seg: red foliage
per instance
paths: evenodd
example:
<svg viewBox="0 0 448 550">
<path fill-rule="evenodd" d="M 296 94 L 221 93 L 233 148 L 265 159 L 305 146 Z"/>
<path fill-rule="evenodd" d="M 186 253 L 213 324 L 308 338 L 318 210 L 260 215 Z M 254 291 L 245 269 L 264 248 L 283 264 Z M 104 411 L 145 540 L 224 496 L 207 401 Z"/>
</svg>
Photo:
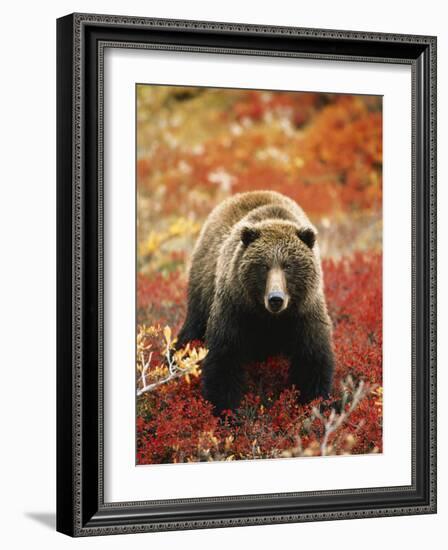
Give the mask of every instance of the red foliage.
<svg viewBox="0 0 448 550">
<path fill-rule="evenodd" d="M 163 174 L 164 191 L 162 202 L 163 212 L 180 215 L 195 212 L 201 215 L 209 211 L 220 191 L 220 186 L 212 175 L 224 168 L 230 179 L 232 193 L 266 188 L 281 192 L 296 200 L 310 214 L 319 215 L 331 212 L 349 212 L 355 209 L 381 210 L 382 150 L 382 114 L 380 110 L 371 110 L 368 101 L 356 96 L 311 94 L 247 91 L 226 111 L 221 112 L 224 118 L 220 132 L 205 140 L 199 149 L 174 147 L 161 143 L 154 147 L 151 157 L 141 158 L 138 162 L 138 184 L 141 191 L 150 193 L 160 186 L 160 174 Z M 288 131 L 280 123 L 267 126 L 265 119 L 269 116 L 282 120 Z M 228 129 L 235 124 L 240 129 L 233 132 Z M 199 193 L 199 197 L 190 193 L 193 188 Z"/>
<path fill-rule="evenodd" d="M 175 391 L 167 391 L 166 387 L 161 387 L 154 399 L 154 413 L 147 415 L 144 420 L 141 416 L 137 418 L 137 460 L 139 464 L 169 462 L 183 462 L 198 454 L 201 447 L 215 430 L 219 421 L 212 413 L 211 406 L 203 400 L 198 391 L 191 391 L 187 383 L 183 380 L 178 382 Z"/>
<path fill-rule="evenodd" d="M 156 319 L 158 324 L 162 326 L 168 325 L 177 330 L 184 316 L 186 308 L 186 283 L 178 270 L 165 275 L 156 272 L 152 274 L 150 278 L 140 273 L 137 276 L 137 296 L 138 318 L 149 319 Z"/>
<path fill-rule="evenodd" d="M 141 396 L 138 406 L 139 414 L 137 422 L 137 460 L 139 464 L 248 458 L 277 457 L 295 446 L 299 435 L 304 454 L 318 454 L 324 430 L 323 422 L 313 415 L 312 406 L 319 406 L 324 416 L 328 416 L 332 406 L 338 410 L 341 406 L 341 381 L 351 374 L 355 384 L 362 380 L 374 387 L 382 385 L 382 299 L 381 254 L 358 254 L 338 262 L 327 260 L 323 264 L 327 299 L 334 324 L 334 340 L 336 359 L 334 394 L 328 402 L 315 402 L 304 407 L 297 404 L 297 393 L 301 388 L 287 388 L 288 362 L 282 358 L 270 358 L 262 364 L 251 364 L 246 367 L 248 389 L 237 411 L 224 413 L 220 419 L 213 416 L 211 406 L 201 396 L 199 379 L 178 379 Z M 340 429 L 330 436 L 329 442 L 335 454 L 346 452 L 357 453 L 382 452 L 382 395 L 376 390 L 367 394 Z M 169 298 L 176 304 L 184 290 L 178 275 L 171 275 L 163 280 L 158 280 L 155 288 L 141 275 L 139 279 L 139 303 L 142 308 L 150 307 L 164 312 L 163 303 Z"/>
<path fill-rule="evenodd" d="M 306 123 L 316 110 L 322 100 L 322 95 L 317 93 L 308 93 L 304 94 L 290 93 L 270 93 L 264 94 L 254 90 L 249 90 L 244 93 L 239 101 L 234 104 L 233 109 L 233 114 L 237 120 L 242 121 L 245 119 L 257 120 L 261 120 L 263 116 L 273 112 L 282 113 L 292 116 L 294 124 L 298 127 Z"/>
</svg>

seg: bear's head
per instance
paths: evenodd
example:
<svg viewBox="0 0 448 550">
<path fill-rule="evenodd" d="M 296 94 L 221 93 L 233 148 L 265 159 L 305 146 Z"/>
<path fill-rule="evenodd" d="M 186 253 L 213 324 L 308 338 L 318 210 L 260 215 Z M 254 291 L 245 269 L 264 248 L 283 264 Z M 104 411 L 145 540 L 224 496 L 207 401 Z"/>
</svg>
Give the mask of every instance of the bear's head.
<svg viewBox="0 0 448 550">
<path fill-rule="evenodd" d="M 252 306 L 263 308 L 272 315 L 277 315 L 303 307 L 320 286 L 320 272 L 319 263 L 315 253 L 316 243 L 316 231 L 312 226 L 300 227 L 293 222 L 276 220 L 268 220 L 260 223 L 243 225 L 240 229 L 240 238 L 241 244 L 238 273 L 240 283 L 246 298 Z"/>
</svg>

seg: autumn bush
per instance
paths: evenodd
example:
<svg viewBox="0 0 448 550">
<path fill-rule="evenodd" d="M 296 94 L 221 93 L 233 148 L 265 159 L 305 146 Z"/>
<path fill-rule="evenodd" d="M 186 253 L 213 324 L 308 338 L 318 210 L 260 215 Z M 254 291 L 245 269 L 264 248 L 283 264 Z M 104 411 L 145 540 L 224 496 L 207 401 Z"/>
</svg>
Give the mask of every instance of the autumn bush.
<svg viewBox="0 0 448 550">
<path fill-rule="evenodd" d="M 379 98 L 312 93 L 259 92 L 238 90 L 138 86 L 137 237 L 138 241 L 137 276 L 137 463 L 142 464 L 382 452 L 382 261 L 381 238 L 381 104 Z M 185 316 L 188 259 L 203 221 L 213 207 L 231 193 L 263 188 L 274 189 L 296 199 L 312 218 L 319 231 L 327 302 L 334 327 L 336 363 L 333 392 L 328 401 L 317 400 L 303 407 L 297 403 L 298 388 L 288 386 L 288 360 L 272 356 L 264 362 L 245 366 L 248 389 L 237 410 L 224 412 L 219 418 L 213 415 L 211 406 L 200 393 L 201 362 L 206 352 L 203 342 L 193 342 L 177 356 L 172 344 Z"/>
<path fill-rule="evenodd" d="M 355 392 L 361 381 L 365 386 L 364 395 L 343 425 L 329 437 L 325 452 L 335 454 L 380 452 L 382 448 L 382 360 L 381 255 L 359 253 L 340 262 L 323 261 L 329 308 L 334 325 L 336 364 L 333 396 L 325 402 L 316 401 L 306 406 L 297 405 L 297 393 L 301 389 L 287 386 L 288 363 L 286 359 L 271 357 L 266 362 L 247 365 L 246 374 L 249 388 L 237 411 L 228 411 L 218 419 L 213 415 L 211 405 L 202 398 L 200 390 L 200 367 L 193 376 L 176 378 L 139 397 L 137 427 L 137 458 L 139 464 L 166 462 L 175 462 L 288 456 L 300 444 L 303 454 L 321 454 L 321 441 L 325 434 L 325 423 L 334 408 L 338 414 L 349 408 Z M 151 341 L 156 354 L 152 356 L 151 370 L 156 373 L 159 368 L 166 368 L 162 342 Z M 180 282 L 171 277 L 173 296 L 179 295 Z M 201 342 L 192 343 L 200 348 Z"/>
</svg>

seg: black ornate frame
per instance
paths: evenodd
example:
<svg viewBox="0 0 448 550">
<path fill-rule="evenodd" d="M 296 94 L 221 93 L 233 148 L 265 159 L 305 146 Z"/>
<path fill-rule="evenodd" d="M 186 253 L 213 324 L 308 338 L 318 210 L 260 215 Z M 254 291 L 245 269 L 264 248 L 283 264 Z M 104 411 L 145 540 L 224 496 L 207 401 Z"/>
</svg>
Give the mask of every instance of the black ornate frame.
<svg viewBox="0 0 448 550">
<path fill-rule="evenodd" d="M 69 535 L 80 536 L 292 522 L 432 513 L 436 513 L 436 37 L 190 21 L 170 20 L 84 14 L 73 14 L 57 21 L 57 182 L 58 280 L 57 465 L 57 529 Z M 102 157 L 103 153 L 103 53 L 105 47 L 146 48 L 180 51 L 206 52 L 407 64 L 412 66 L 412 251 L 412 339 L 413 343 L 412 364 L 412 485 L 366 489 L 254 495 L 139 502 L 105 503 L 103 495 L 102 395 L 103 365 L 102 361 L 103 201 Z"/>
</svg>

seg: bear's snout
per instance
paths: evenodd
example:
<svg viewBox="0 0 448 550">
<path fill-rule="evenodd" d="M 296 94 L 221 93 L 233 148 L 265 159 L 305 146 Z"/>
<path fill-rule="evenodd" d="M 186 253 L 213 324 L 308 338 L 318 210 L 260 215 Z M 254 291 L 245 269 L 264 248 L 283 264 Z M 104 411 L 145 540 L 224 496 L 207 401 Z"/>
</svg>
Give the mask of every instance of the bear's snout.
<svg viewBox="0 0 448 550">
<path fill-rule="evenodd" d="M 268 295 L 268 301 L 269 309 L 273 312 L 279 312 L 282 307 L 284 303 L 285 297 L 285 295 L 281 292 L 273 292 Z"/>
<path fill-rule="evenodd" d="M 282 269 L 277 267 L 278 268 L 271 268 L 268 274 L 266 283 L 265 300 L 264 300 L 266 309 L 271 313 L 279 313 L 288 307 L 289 297 L 287 292 L 285 275 Z"/>
</svg>

